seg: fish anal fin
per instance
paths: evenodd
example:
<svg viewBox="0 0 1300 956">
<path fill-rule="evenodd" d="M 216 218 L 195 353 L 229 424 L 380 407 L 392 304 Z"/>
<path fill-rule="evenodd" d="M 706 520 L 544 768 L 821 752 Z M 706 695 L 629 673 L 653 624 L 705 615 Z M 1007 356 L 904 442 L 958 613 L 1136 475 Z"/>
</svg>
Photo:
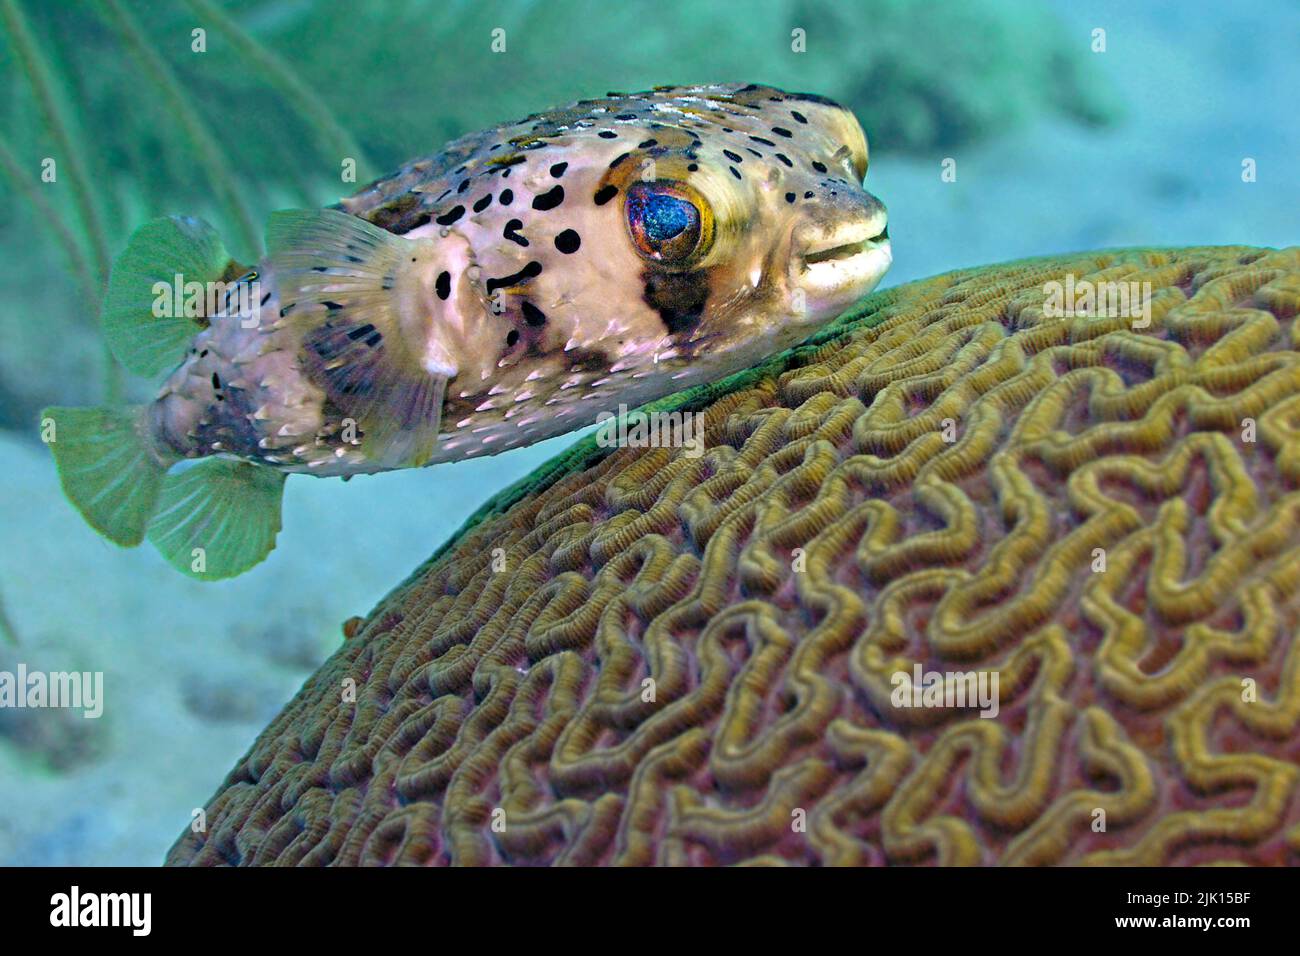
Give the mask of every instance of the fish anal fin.
<svg viewBox="0 0 1300 956">
<path fill-rule="evenodd" d="M 261 465 L 224 458 L 212 458 L 163 479 L 155 513 L 148 525 L 147 536 L 168 563 L 185 574 L 203 580 L 216 580 L 236 576 L 261 562 L 273 550 L 281 524 L 281 507 L 285 474 Z"/>
</svg>

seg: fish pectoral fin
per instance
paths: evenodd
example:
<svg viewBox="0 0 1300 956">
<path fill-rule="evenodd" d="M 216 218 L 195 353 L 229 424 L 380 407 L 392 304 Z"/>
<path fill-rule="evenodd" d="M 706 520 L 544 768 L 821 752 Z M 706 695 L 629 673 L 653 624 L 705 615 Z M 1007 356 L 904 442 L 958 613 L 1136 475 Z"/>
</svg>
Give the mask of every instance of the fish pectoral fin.
<svg viewBox="0 0 1300 956">
<path fill-rule="evenodd" d="M 281 506 L 285 477 L 284 473 L 253 463 L 212 457 L 164 479 L 154 515 L 147 527 L 147 537 L 172 567 L 200 580 L 215 580 L 236 576 L 261 562 L 273 550 L 281 524 Z"/>
<path fill-rule="evenodd" d="M 302 336 L 301 359 L 310 379 L 323 387 L 333 406 L 355 421 L 361 432 L 360 445 L 367 457 L 390 468 L 426 464 L 435 452 L 446 382 L 457 372 L 454 359 L 430 339 L 433 333 L 431 262 L 433 254 L 431 241 L 405 239 L 337 209 L 275 212 L 267 228 L 267 243 L 285 318 Z"/>
<path fill-rule="evenodd" d="M 137 375 L 151 377 L 179 363 L 205 316 L 210 283 L 222 280 L 231 259 L 215 229 L 205 221 L 191 217 L 171 216 L 151 220 L 133 233 L 125 250 L 114 262 L 102 312 L 102 326 L 110 351 L 125 368 Z M 187 315 L 187 304 L 193 304 L 195 290 L 201 288 L 200 299 L 205 305 L 204 310 Z"/>
<path fill-rule="evenodd" d="M 440 426 L 442 405 L 445 394 L 447 378 L 425 374 L 415 380 L 396 380 L 383 384 L 377 393 L 384 396 L 369 413 L 362 412 L 358 419 L 361 449 L 366 456 L 394 468 L 423 466 L 431 460 L 436 449 Z"/>
</svg>

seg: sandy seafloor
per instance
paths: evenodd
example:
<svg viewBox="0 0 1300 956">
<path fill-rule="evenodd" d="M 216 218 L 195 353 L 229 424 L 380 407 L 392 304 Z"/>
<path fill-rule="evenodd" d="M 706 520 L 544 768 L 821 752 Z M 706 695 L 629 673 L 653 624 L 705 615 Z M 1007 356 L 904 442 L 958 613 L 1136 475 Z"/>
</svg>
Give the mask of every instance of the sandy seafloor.
<svg viewBox="0 0 1300 956">
<path fill-rule="evenodd" d="M 53 710 L 0 712 L 0 864 L 156 864 L 267 722 L 341 639 L 340 622 L 368 610 L 462 523 L 482 501 L 569 444 L 571 437 L 491 459 L 351 481 L 294 479 L 288 483 L 280 545 L 266 563 L 238 580 L 205 586 L 174 573 L 148 546 L 127 552 L 100 539 L 63 500 L 47 450 L 30 438 L 0 432 L 5 492 L 0 500 L 0 588 L 23 643 L 19 649 L 0 645 L 0 669 L 101 669 L 105 676 L 105 714 L 98 722 Z M 957 182 L 940 182 L 939 157 L 900 159 L 877 143 L 867 186 L 889 205 L 896 262 L 884 285 L 1023 256 L 1135 245 L 1250 244 L 1279 246 L 1300 243 L 1299 4 L 1270 4 L 1267 22 L 1253 26 L 1245 4 L 1232 25 L 1208 3 L 1193 17 L 1175 0 L 1087 12 L 1088 4 L 1059 5 L 1084 48 L 1094 25 L 1107 28 L 1109 52 L 1098 58 L 1125 109 L 1121 122 L 1101 132 L 1052 120 L 956 152 Z M 1241 182 L 1242 157 L 1258 161 L 1258 182 Z"/>
</svg>

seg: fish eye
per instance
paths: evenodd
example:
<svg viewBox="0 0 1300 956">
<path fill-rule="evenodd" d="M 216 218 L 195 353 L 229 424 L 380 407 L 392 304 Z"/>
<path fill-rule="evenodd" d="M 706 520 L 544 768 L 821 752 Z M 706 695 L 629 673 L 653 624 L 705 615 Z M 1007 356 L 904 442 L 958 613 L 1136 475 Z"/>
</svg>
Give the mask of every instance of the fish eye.
<svg viewBox="0 0 1300 956">
<path fill-rule="evenodd" d="M 639 182 L 628 188 L 625 210 L 630 233 L 638 252 L 649 259 L 670 263 L 680 262 L 693 256 L 705 244 L 701 241 L 707 238 L 708 214 L 703 199 L 687 188 L 674 182 L 661 181 Z"/>
</svg>

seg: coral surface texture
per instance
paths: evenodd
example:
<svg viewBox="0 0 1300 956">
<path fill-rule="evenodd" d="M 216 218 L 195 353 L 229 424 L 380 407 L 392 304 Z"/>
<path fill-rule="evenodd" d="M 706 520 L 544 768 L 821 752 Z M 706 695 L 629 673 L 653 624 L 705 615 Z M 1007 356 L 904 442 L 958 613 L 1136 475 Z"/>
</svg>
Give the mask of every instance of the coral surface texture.
<svg viewBox="0 0 1300 956">
<path fill-rule="evenodd" d="M 1222 247 L 1088 253 L 957 272 L 877 293 L 805 345 L 732 379 L 654 406 L 703 415 L 706 448 L 600 448 L 592 438 L 486 506 L 464 530 L 378 605 L 261 735 L 168 855 L 172 864 L 1300 864 L 1300 250 Z M 945 688 L 996 687 L 988 702 L 921 699 L 934 673 Z"/>
</svg>

